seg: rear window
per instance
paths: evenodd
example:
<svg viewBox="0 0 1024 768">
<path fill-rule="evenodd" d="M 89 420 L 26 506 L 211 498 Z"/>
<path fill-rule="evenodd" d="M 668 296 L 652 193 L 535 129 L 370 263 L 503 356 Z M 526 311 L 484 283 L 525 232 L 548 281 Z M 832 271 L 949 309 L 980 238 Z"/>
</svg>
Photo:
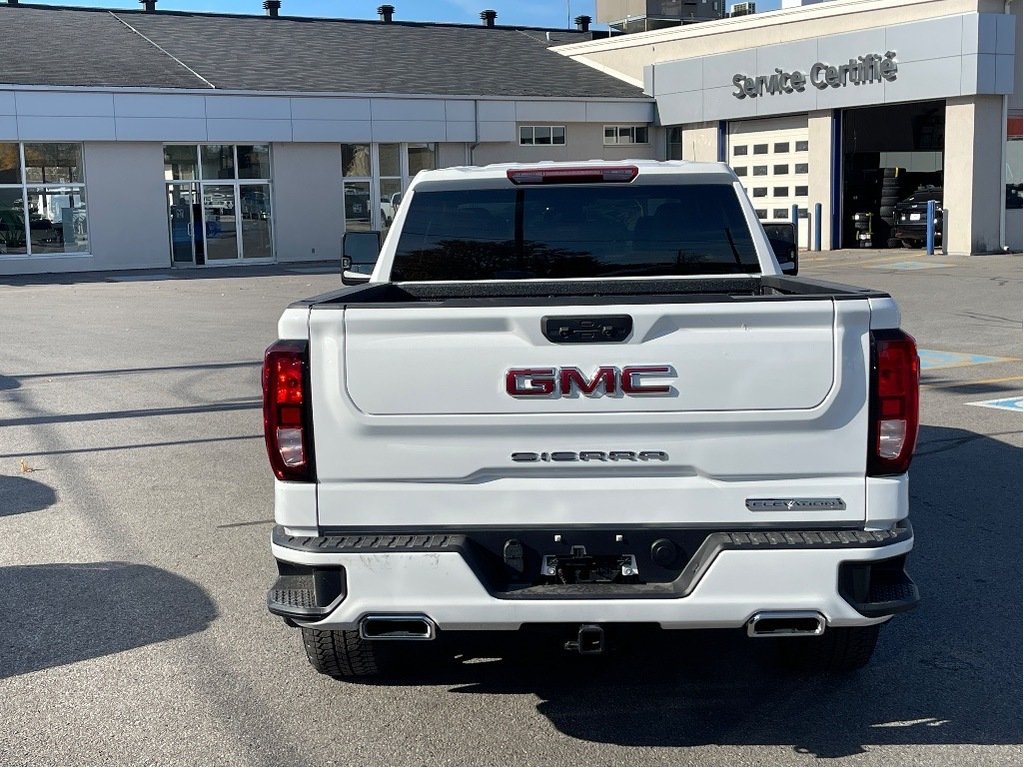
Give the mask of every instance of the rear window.
<svg viewBox="0 0 1024 768">
<path fill-rule="evenodd" d="M 424 281 L 558 279 L 624 276 L 664 276 L 760 272 L 757 256 L 734 188 L 725 184 L 635 185 L 625 186 L 544 186 L 486 190 L 417 191 L 412 197 L 393 264 L 392 281 Z"/>
</svg>

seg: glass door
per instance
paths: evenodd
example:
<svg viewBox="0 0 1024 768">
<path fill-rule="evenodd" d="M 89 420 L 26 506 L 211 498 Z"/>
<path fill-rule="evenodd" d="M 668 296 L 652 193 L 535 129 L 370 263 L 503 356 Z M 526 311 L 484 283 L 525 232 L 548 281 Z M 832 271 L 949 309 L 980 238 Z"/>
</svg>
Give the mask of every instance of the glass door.
<svg viewBox="0 0 1024 768">
<path fill-rule="evenodd" d="M 205 244 L 201 225 L 197 228 L 196 223 L 202 221 L 202 210 L 199 200 L 198 184 L 192 183 L 176 183 L 167 185 L 167 195 L 172 263 L 176 265 L 200 265 L 205 263 Z"/>
<path fill-rule="evenodd" d="M 202 206 L 207 259 L 210 263 L 236 260 L 240 257 L 237 224 L 236 186 L 227 184 L 212 184 L 202 183 L 203 202 Z"/>
</svg>

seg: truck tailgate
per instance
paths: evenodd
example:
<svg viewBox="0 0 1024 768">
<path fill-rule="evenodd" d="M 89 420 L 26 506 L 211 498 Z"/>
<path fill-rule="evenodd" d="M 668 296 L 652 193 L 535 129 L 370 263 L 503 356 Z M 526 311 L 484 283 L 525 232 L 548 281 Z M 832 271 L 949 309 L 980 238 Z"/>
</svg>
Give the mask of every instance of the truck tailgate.
<svg viewBox="0 0 1024 768">
<path fill-rule="evenodd" d="M 870 307 L 865 300 L 786 299 L 580 306 L 354 306 L 310 311 L 310 349 L 320 525 L 325 526 L 552 524 L 559 522 L 756 525 L 864 521 Z M 598 386 L 589 395 L 578 387 L 548 396 L 512 397 L 507 388 L 508 370 L 578 371 L 577 380 L 589 387 L 601 370 L 619 372 L 634 366 L 668 369 L 668 373 L 645 381 L 670 391 L 634 396 Z M 617 343 L 554 343 L 543 334 L 545 317 L 574 318 L 629 316 L 633 332 Z M 816 505 L 749 505 L 751 499 L 825 500 Z"/>
</svg>

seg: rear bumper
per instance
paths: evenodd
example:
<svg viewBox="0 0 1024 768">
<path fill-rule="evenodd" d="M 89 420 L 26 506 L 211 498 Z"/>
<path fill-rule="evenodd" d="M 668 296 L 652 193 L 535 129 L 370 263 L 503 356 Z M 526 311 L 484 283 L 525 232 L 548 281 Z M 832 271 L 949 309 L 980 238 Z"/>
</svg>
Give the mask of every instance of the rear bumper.
<svg viewBox="0 0 1024 768">
<path fill-rule="evenodd" d="M 874 624 L 917 605 L 917 589 L 903 570 L 904 558 L 914 545 L 909 521 L 887 531 L 817 531 L 715 532 L 706 536 L 674 579 L 651 584 L 555 584 L 531 587 L 499 588 L 474 553 L 473 534 L 437 533 L 365 533 L 333 536 L 291 537 L 280 526 L 274 529 L 272 548 L 282 574 L 268 596 L 269 610 L 301 625 L 327 629 L 353 629 L 368 614 L 420 614 L 428 617 L 442 630 L 514 630 L 527 623 L 658 623 L 665 629 L 740 627 L 755 613 L 767 611 L 820 611 L 831 627 Z"/>
</svg>

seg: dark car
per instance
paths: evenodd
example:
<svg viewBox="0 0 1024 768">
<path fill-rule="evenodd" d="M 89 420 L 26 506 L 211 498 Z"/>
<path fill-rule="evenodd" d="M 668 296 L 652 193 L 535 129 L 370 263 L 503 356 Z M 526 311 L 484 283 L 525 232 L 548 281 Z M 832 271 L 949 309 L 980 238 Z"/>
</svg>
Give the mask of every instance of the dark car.
<svg viewBox="0 0 1024 768">
<path fill-rule="evenodd" d="M 920 188 L 911 195 L 895 205 L 892 237 L 901 241 L 905 247 L 922 247 L 926 240 L 928 200 L 935 200 L 935 242 L 941 242 L 942 219 L 943 187 L 930 186 Z"/>
</svg>

